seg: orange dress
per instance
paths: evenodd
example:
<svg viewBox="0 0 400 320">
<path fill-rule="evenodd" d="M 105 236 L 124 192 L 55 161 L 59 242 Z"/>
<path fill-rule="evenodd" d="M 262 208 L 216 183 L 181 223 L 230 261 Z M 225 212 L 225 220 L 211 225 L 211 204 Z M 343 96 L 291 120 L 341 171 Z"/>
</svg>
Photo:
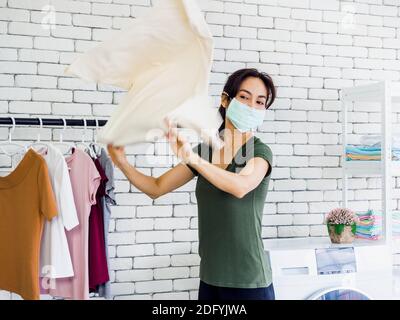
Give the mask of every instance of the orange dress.
<svg viewBox="0 0 400 320">
<path fill-rule="evenodd" d="M 58 212 L 54 195 L 48 173 L 48 169 L 44 158 L 37 153 L 33 149 L 29 149 L 13 172 L 5 177 L 0 177 L 0 289 L 10 291 L 18 294 L 24 299 L 40 299 L 39 278 L 39 257 L 41 236 L 45 219 L 51 220 Z"/>
</svg>

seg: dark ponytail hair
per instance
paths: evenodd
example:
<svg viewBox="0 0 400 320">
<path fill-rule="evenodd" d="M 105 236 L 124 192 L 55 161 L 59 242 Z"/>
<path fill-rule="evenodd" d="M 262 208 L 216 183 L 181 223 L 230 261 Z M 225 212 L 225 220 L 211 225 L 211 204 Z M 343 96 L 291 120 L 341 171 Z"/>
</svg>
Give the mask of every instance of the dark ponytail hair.
<svg viewBox="0 0 400 320">
<path fill-rule="evenodd" d="M 224 87 L 223 91 L 227 93 L 230 99 L 236 96 L 237 92 L 238 92 L 243 81 L 249 77 L 253 77 L 261 79 L 265 85 L 267 89 L 267 95 L 266 110 L 270 107 L 274 101 L 276 96 L 276 90 L 272 79 L 269 75 L 264 72 L 261 72 L 254 68 L 244 68 L 236 71 L 228 77 L 227 81 Z M 220 133 L 225 127 L 225 123 L 226 109 L 221 105 L 219 108 L 219 113 L 221 114 L 223 121 L 219 129 Z"/>
</svg>

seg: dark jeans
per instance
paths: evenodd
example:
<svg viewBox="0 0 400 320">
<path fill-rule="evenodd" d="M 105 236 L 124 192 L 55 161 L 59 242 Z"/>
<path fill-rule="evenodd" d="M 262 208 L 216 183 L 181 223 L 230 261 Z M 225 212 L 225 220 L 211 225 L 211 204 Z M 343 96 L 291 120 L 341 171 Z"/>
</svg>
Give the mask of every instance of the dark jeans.
<svg viewBox="0 0 400 320">
<path fill-rule="evenodd" d="M 201 300 L 275 300 L 275 295 L 273 286 L 272 282 L 268 287 L 258 288 L 236 288 L 222 287 L 210 285 L 200 280 L 199 293 L 198 299 Z"/>
</svg>

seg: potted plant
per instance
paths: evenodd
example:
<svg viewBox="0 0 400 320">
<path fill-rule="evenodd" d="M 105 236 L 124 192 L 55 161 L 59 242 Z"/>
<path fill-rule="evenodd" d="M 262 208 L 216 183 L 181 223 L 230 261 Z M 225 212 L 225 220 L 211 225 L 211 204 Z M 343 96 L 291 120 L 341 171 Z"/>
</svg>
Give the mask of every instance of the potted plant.
<svg viewBox="0 0 400 320">
<path fill-rule="evenodd" d="M 349 209 L 345 208 L 337 208 L 330 211 L 326 216 L 325 221 L 327 225 L 329 235 L 332 243 L 351 243 L 354 241 L 356 230 L 356 226 L 358 221 L 358 217 L 355 212 Z"/>
</svg>

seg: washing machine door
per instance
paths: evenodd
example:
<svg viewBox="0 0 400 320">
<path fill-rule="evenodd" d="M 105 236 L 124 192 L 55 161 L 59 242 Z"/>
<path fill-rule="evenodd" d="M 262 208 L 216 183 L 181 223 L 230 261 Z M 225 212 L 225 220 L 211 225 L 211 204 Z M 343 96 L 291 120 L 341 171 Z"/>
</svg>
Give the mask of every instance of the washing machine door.
<svg viewBox="0 0 400 320">
<path fill-rule="evenodd" d="M 333 288 L 328 288 L 317 292 L 308 298 L 308 300 L 373 300 L 367 294 L 358 289 L 350 287 L 331 287 Z"/>
</svg>

